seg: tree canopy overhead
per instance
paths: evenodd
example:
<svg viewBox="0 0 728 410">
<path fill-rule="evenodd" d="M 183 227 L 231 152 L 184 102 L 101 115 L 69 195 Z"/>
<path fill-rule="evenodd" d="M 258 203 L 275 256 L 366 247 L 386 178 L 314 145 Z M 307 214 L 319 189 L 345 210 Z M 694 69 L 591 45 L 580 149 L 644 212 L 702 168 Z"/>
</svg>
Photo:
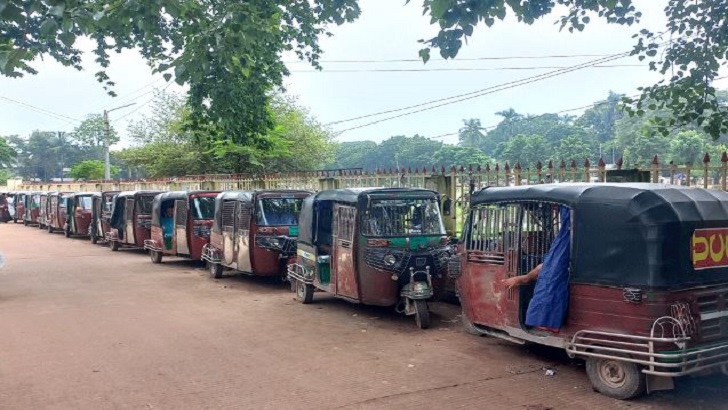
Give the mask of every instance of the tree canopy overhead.
<svg viewBox="0 0 728 410">
<path fill-rule="evenodd" d="M 655 125 L 662 134 L 667 134 L 676 126 L 695 123 L 714 138 L 728 132 L 728 111 L 717 96 L 712 81 L 718 78 L 720 66 L 725 66 L 728 49 L 728 3 L 724 0 L 668 0 L 664 9 L 668 26 L 660 33 L 643 28 L 635 33 L 635 44 L 631 54 L 648 63 L 650 69 L 666 76 L 666 80 L 641 89 L 642 93 L 638 99 L 629 99 L 632 114 L 642 114 L 647 110 L 667 108 L 670 116 L 658 118 Z M 640 27 L 642 15 L 634 0 L 499 0 L 481 1 L 423 0 L 424 12 L 431 15 L 432 23 L 441 26 L 437 36 L 421 41 L 427 46 L 419 52 L 424 61 L 429 60 L 431 48 L 437 49 L 443 58 L 455 58 L 466 40 L 474 34 L 474 28 L 480 24 L 490 27 L 511 13 L 521 23 L 532 24 L 538 19 L 560 12 L 559 21 L 562 29 L 583 31 L 595 16 L 611 24 Z"/>
<path fill-rule="evenodd" d="M 236 0 L 128 0 L 102 1 L 0 0 L 0 74 L 13 77 L 36 72 L 33 59 L 45 54 L 66 65 L 81 69 L 80 51 L 77 47 L 78 37 L 86 36 L 94 40 L 96 60 L 104 69 L 110 65 L 109 52 L 137 48 L 155 72 L 162 72 L 168 81 L 173 77 L 177 83 L 190 85 L 189 102 L 192 112 L 192 123 L 201 127 L 212 122 L 224 131 L 224 137 L 238 143 L 245 142 L 253 136 L 263 134 L 273 125 L 267 107 L 268 92 L 280 84 L 287 71 L 280 57 L 283 51 L 292 51 L 315 65 L 321 52 L 317 38 L 326 32 L 325 26 L 354 20 L 359 14 L 357 0 L 330 0 L 292 1 L 278 0 L 243 2 Z M 113 94 L 113 82 L 103 70 L 95 74 Z"/>
</svg>

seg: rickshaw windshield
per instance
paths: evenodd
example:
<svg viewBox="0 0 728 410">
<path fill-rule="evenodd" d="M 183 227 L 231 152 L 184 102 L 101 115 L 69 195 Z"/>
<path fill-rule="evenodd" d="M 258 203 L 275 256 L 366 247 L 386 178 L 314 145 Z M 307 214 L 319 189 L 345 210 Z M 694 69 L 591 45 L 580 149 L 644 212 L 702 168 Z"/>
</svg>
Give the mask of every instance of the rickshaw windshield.
<svg viewBox="0 0 728 410">
<path fill-rule="evenodd" d="M 292 226 L 298 224 L 298 217 L 303 200 L 303 198 L 263 198 L 258 200 L 257 205 L 257 210 L 256 214 L 257 224 L 263 226 Z"/>
<path fill-rule="evenodd" d="M 78 209 L 87 210 L 91 210 L 93 201 L 91 196 L 83 196 L 81 197 L 77 197 L 76 202 L 77 200 L 77 207 Z"/>
<path fill-rule="evenodd" d="M 137 198 L 136 205 L 136 210 L 137 214 L 152 214 L 152 206 L 154 197 L 149 195 L 144 195 L 146 196 L 141 196 Z"/>
<path fill-rule="evenodd" d="M 214 219 L 215 203 L 215 197 L 196 197 L 192 199 L 192 218 L 196 220 L 210 219 Z"/>
<path fill-rule="evenodd" d="M 409 198 L 405 199 L 372 199 L 364 216 L 363 234 L 369 236 L 379 236 L 384 237 L 388 236 L 431 235 L 442 235 L 446 233 L 442 220 L 437 200 L 431 198 L 425 199 Z"/>
</svg>

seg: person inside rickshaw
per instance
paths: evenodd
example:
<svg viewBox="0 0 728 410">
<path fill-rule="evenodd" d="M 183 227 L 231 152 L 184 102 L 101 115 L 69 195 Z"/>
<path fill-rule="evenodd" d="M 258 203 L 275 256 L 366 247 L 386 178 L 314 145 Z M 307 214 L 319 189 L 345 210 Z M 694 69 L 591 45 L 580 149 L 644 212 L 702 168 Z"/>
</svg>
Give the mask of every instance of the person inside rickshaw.
<svg viewBox="0 0 728 410">
<path fill-rule="evenodd" d="M 160 220 L 163 233 L 164 243 L 166 249 L 172 249 L 172 244 L 174 229 L 174 205 L 172 201 L 168 201 L 162 205 L 162 216 Z"/>
<path fill-rule="evenodd" d="M 526 327 L 556 332 L 562 327 L 568 305 L 571 220 L 571 214 L 568 207 L 559 206 L 559 221 L 561 225 L 541 263 L 532 268 L 525 274 L 502 280 L 502 284 L 508 289 L 525 285 L 535 282 L 533 296 L 529 297 L 522 292 L 521 307 L 522 320 Z M 524 313 L 523 306 L 528 306 Z"/>
</svg>

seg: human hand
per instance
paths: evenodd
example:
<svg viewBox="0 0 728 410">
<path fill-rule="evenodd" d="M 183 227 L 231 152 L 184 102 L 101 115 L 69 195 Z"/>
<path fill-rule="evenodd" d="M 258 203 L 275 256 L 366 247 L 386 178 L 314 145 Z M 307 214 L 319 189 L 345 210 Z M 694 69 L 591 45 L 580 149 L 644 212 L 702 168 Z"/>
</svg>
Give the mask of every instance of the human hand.
<svg viewBox="0 0 728 410">
<path fill-rule="evenodd" d="M 502 283 L 505 287 L 507 291 L 515 287 L 517 287 L 521 285 L 521 283 L 520 276 L 513 276 L 515 277 L 508 278 L 501 281 L 501 285 Z"/>
</svg>

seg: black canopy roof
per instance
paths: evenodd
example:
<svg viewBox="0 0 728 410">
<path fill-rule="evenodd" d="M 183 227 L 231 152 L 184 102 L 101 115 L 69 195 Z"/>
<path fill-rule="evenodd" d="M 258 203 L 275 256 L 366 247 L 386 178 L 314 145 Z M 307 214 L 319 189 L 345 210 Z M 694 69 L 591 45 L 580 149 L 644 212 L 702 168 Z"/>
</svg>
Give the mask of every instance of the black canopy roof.
<svg viewBox="0 0 728 410">
<path fill-rule="evenodd" d="M 356 205 L 363 204 L 369 196 L 378 196 L 401 197 L 405 196 L 416 197 L 431 197 L 434 199 L 439 199 L 439 195 L 437 192 L 420 188 L 392 188 L 370 187 L 365 187 L 361 188 L 347 188 L 323 191 L 304 199 L 299 217 L 299 233 L 298 240 L 304 243 L 312 244 L 313 242 L 316 219 L 315 214 L 318 202 L 342 202 Z"/>
<path fill-rule="evenodd" d="M 112 227 L 119 229 L 123 228 L 123 223 L 125 200 L 128 198 L 132 198 L 136 199 L 142 196 L 155 196 L 163 191 L 139 190 L 140 191 L 123 191 L 118 193 L 114 198 L 110 223 Z"/>
<path fill-rule="evenodd" d="M 692 263 L 692 235 L 696 229 L 711 228 L 728 228 L 728 192 L 657 184 L 562 184 L 486 188 L 472 195 L 472 205 L 527 201 L 543 201 L 563 204 L 572 208 L 572 282 L 601 284 L 621 287 L 630 286 L 672 289 L 726 282 L 728 278 L 728 267 L 695 270 Z"/>
<path fill-rule="evenodd" d="M 155 226 L 161 226 L 161 206 L 164 201 L 173 200 L 188 200 L 192 195 L 204 193 L 215 193 L 220 191 L 212 191 L 194 190 L 192 191 L 170 191 L 161 193 L 155 196 L 152 205 L 152 224 Z"/>
</svg>

